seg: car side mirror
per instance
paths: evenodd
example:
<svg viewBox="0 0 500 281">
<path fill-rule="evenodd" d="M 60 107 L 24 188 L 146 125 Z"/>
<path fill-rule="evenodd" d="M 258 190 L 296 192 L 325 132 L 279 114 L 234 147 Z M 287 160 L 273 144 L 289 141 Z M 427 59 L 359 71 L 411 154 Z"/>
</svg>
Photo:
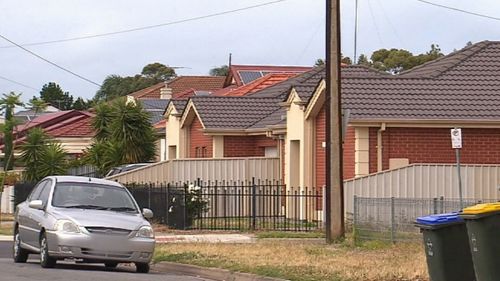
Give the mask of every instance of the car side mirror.
<svg viewBox="0 0 500 281">
<path fill-rule="evenodd" d="M 29 202 L 29 206 L 30 208 L 42 210 L 44 208 L 42 200 L 34 200 Z"/>
<path fill-rule="evenodd" d="M 147 219 L 149 219 L 153 218 L 153 214 L 152 210 L 146 208 L 145 207 L 142 211 L 143 216 Z"/>
</svg>

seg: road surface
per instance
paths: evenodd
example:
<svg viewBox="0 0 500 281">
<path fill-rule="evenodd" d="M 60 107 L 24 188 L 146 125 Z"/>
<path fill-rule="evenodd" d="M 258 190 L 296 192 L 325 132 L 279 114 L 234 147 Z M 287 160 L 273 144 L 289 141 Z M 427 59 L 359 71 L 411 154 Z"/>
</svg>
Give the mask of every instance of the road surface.
<svg viewBox="0 0 500 281">
<path fill-rule="evenodd" d="M 208 280 L 199 278 L 154 272 L 147 274 L 141 274 L 135 273 L 135 266 L 120 266 L 116 269 L 108 269 L 99 264 L 94 265 L 78 264 L 70 262 L 58 262 L 55 269 L 42 269 L 39 264 L 38 255 L 31 255 L 27 263 L 23 264 L 17 264 L 12 261 L 11 254 L 11 242 L 0 242 L 0 280 L 19 281 L 44 280 L 51 281 L 63 281 L 67 280 L 76 281 L 100 280 L 113 281 L 197 281 Z"/>
</svg>

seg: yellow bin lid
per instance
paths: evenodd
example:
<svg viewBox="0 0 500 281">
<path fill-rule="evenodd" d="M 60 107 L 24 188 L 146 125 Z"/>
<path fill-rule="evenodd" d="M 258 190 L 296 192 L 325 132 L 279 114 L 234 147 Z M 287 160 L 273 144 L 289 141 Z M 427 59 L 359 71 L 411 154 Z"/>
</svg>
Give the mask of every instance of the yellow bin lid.
<svg viewBox="0 0 500 281">
<path fill-rule="evenodd" d="M 499 212 L 500 210 L 500 203 L 486 203 L 484 204 L 478 204 L 470 207 L 464 208 L 462 212 L 460 213 L 467 215 L 472 215 L 489 213 L 494 212 Z"/>
</svg>

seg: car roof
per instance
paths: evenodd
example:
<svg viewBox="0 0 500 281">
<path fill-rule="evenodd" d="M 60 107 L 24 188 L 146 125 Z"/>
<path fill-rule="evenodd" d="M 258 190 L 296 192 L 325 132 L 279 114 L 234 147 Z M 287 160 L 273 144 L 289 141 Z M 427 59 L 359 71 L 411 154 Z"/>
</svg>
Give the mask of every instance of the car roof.
<svg viewBox="0 0 500 281">
<path fill-rule="evenodd" d="M 119 183 L 114 181 L 109 180 L 90 177 L 72 176 L 49 176 L 51 177 L 47 177 L 47 179 L 52 179 L 56 181 L 57 182 L 76 182 L 89 183 L 102 184 L 116 186 L 122 187 L 123 186 Z"/>
</svg>

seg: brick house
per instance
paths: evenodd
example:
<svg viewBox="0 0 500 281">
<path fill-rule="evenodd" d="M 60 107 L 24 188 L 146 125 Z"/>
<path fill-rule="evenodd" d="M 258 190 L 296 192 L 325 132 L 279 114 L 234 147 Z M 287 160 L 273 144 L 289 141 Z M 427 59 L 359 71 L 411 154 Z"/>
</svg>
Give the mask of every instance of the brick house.
<svg viewBox="0 0 500 281">
<path fill-rule="evenodd" d="M 397 75 L 391 75 L 362 66 L 348 66 L 342 68 L 342 105 L 344 111 L 349 110 L 349 119 L 344 138 L 344 180 L 415 163 L 455 163 L 455 155 L 450 143 L 450 129 L 456 127 L 463 128 L 462 162 L 468 164 L 500 164 L 500 42 L 484 41 Z M 227 157 L 235 155 L 263 155 L 262 148 L 272 144 L 282 161 L 283 179 L 288 186 L 321 186 L 325 184 L 325 73 L 323 68 L 317 68 L 242 97 L 195 97 L 184 103 L 183 108 L 170 104 L 171 111 L 184 131 L 184 146 L 189 147 L 180 157 Z"/>
</svg>

